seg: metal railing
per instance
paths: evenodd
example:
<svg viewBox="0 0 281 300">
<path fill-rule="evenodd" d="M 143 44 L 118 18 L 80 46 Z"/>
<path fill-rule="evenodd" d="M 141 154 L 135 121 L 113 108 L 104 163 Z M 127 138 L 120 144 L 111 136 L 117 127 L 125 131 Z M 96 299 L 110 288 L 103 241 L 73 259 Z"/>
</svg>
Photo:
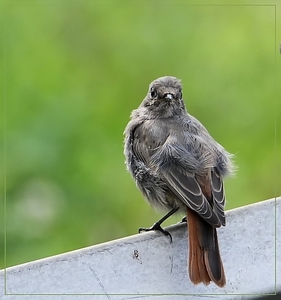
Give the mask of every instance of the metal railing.
<svg viewBox="0 0 281 300">
<path fill-rule="evenodd" d="M 218 229 L 221 255 L 223 260 L 227 281 L 225 288 L 220 288 L 212 283 L 208 286 L 200 285 L 194 285 L 190 282 L 187 272 L 187 232 L 185 223 L 174 225 L 166 228 L 171 234 L 173 238 L 173 243 L 165 236 L 157 232 L 144 233 L 120 239 L 20 265 L 0 271 L 0 298 L 5 300 L 32 299 L 44 300 L 49 299 L 70 299 L 71 295 L 77 295 L 73 299 L 161 299 L 177 299 L 195 298 L 200 295 L 200 299 L 254 299 L 281 291 L 281 197 L 264 201 L 227 211 L 227 223 L 225 227 Z"/>
</svg>

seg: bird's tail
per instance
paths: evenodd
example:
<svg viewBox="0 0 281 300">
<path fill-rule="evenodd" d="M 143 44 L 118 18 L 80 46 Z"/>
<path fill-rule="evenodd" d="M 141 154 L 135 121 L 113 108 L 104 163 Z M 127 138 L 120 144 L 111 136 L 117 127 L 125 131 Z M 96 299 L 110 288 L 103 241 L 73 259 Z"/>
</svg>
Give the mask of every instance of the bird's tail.
<svg viewBox="0 0 281 300">
<path fill-rule="evenodd" d="M 189 273 L 190 279 L 194 284 L 198 284 L 202 282 L 207 286 L 212 280 L 218 287 L 223 287 L 226 282 L 222 261 L 220 255 L 218 243 L 217 233 L 215 228 L 214 228 L 201 218 L 198 214 L 191 210 L 187 208 L 187 223 L 188 227 L 189 247 Z"/>
</svg>

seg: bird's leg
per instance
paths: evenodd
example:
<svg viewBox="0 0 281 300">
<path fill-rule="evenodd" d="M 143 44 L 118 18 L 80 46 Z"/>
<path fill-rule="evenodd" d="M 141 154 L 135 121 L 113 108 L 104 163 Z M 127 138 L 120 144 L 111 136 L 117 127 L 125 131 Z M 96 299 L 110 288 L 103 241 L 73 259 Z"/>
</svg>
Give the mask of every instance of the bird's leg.
<svg viewBox="0 0 281 300">
<path fill-rule="evenodd" d="M 172 241 L 172 237 L 168 231 L 164 230 L 161 226 L 162 223 L 172 215 L 179 209 L 179 207 L 175 207 L 165 215 L 159 220 L 152 225 L 151 227 L 147 228 L 139 228 L 138 232 L 141 233 L 143 231 L 147 231 L 156 230 L 161 232 L 165 235 L 170 237 L 171 243 Z"/>
</svg>

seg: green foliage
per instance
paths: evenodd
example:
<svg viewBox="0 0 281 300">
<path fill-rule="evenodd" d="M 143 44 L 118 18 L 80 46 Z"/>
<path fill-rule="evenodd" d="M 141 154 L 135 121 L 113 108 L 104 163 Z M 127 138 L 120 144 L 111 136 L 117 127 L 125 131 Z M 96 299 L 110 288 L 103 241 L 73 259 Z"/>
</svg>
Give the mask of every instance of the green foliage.
<svg viewBox="0 0 281 300">
<path fill-rule="evenodd" d="M 276 122 L 281 116 L 281 105 L 277 98 L 280 87 L 275 87 L 275 56 L 277 52 L 273 6 L 190 6 L 181 1 L 131 1 L 112 1 L 53 2 L 19 1 L 5 6 L 5 16 L 2 20 L 1 47 L 4 85 L 1 91 L 5 98 L 1 104 L 6 107 L 6 117 L 3 108 L 1 116 L 5 121 L 6 131 L 2 122 L 1 154 L 4 155 L 4 137 L 6 133 L 6 159 L 0 172 L 2 183 L 6 177 L 6 212 L 7 266 L 13 265 L 83 247 L 136 233 L 139 226 L 149 226 L 160 216 L 147 205 L 125 168 L 123 153 L 123 131 L 128 121 L 131 110 L 137 107 L 145 96 L 149 84 L 153 79 L 165 75 L 173 75 L 183 80 L 184 97 L 188 111 L 202 122 L 216 139 L 230 152 L 235 153 L 235 160 L 238 167 L 235 179 L 226 179 L 227 209 L 270 198 L 281 193 L 280 182 L 278 151 L 281 141 L 275 138 Z M 0 266 L 4 266 L 3 257 L 0 257 Z M 176 222 L 180 216 L 166 223 Z"/>
</svg>

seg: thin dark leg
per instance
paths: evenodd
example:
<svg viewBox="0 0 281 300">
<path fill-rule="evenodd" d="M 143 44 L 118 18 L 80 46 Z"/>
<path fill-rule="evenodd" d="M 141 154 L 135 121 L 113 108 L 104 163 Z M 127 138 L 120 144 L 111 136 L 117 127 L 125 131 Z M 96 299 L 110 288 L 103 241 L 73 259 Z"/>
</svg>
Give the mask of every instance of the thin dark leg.
<svg viewBox="0 0 281 300">
<path fill-rule="evenodd" d="M 161 232 L 165 235 L 170 237 L 172 243 L 172 237 L 168 231 L 164 230 L 161 226 L 162 223 L 172 215 L 179 209 L 179 207 L 175 207 L 165 215 L 158 221 L 154 223 L 151 227 L 147 228 L 139 228 L 139 233 L 143 231 L 147 231 L 156 230 Z"/>
</svg>

